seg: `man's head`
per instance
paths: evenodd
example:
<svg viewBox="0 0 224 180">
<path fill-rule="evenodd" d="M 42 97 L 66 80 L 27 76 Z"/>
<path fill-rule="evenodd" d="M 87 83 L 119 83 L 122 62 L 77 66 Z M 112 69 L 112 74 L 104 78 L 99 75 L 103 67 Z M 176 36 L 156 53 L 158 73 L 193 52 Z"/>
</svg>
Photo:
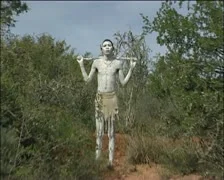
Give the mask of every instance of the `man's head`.
<svg viewBox="0 0 224 180">
<path fill-rule="evenodd" d="M 105 39 L 102 43 L 101 48 L 101 52 L 102 50 L 103 55 L 109 55 L 113 54 L 114 46 L 113 47 L 113 42 L 109 39 Z"/>
</svg>

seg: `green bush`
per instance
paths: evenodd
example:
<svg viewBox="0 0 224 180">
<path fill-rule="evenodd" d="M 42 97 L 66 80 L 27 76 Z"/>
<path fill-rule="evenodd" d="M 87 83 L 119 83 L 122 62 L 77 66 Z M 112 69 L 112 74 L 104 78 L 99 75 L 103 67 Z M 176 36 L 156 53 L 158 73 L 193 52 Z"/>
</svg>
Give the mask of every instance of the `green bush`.
<svg viewBox="0 0 224 180">
<path fill-rule="evenodd" d="M 95 145 L 95 141 L 92 136 L 94 131 L 94 107 L 93 103 L 94 91 L 83 83 L 79 68 L 73 50 L 70 50 L 64 41 L 56 41 L 49 35 L 44 34 L 38 37 L 27 36 L 21 37 L 12 36 L 6 41 L 2 41 L 1 52 L 1 57 L 3 60 L 1 63 L 1 92 L 3 96 L 1 103 L 2 108 L 1 113 L 2 144 L 3 150 L 1 155 L 2 159 L 1 174 L 2 177 L 7 177 L 24 179 L 26 177 L 33 179 L 53 179 L 57 178 L 64 179 L 88 179 L 98 177 L 99 170 L 94 160 Z"/>
</svg>

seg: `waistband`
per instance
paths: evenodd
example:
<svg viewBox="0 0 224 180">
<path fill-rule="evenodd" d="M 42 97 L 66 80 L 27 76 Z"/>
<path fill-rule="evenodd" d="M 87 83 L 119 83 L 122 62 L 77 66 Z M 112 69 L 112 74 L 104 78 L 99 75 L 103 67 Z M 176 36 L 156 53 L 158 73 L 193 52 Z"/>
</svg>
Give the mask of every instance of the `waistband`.
<svg viewBox="0 0 224 180">
<path fill-rule="evenodd" d="M 111 92 L 97 92 L 97 94 L 95 95 L 107 98 L 113 97 L 117 94 L 116 93 L 115 91 Z"/>
</svg>

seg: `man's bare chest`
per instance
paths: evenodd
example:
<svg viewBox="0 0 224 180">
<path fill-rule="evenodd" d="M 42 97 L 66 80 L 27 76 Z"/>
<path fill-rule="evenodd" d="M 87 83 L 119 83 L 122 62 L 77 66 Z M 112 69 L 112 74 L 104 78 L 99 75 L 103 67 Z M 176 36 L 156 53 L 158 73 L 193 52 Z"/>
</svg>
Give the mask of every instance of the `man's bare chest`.
<svg viewBox="0 0 224 180">
<path fill-rule="evenodd" d="M 113 62 L 106 63 L 102 62 L 102 63 L 97 65 L 97 70 L 99 74 L 106 75 L 113 75 L 117 73 L 119 69 L 119 65 L 115 62 L 111 61 Z"/>
</svg>

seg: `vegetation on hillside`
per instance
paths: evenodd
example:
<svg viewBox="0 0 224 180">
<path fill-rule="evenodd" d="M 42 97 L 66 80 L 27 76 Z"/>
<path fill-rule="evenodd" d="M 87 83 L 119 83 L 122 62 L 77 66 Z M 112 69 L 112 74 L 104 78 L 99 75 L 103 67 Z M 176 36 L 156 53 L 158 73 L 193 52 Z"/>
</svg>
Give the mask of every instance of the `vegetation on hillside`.
<svg viewBox="0 0 224 180">
<path fill-rule="evenodd" d="M 181 1 L 177 4 L 170 1 L 163 3 L 157 15 L 151 23 L 147 16 L 141 15 L 144 23 L 144 35 L 153 32 L 158 32 L 157 41 L 160 45 L 165 45 L 168 49 L 165 55 L 155 57 L 154 62 L 153 70 L 148 77 L 148 82 L 147 91 L 143 99 L 140 103 L 145 108 L 144 119 L 138 117 L 135 121 L 136 125 L 133 127 L 140 127 L 138 133 L 151 136 L 148 140 L 155 143 L 148 142 L 149 147 L 145 146 L 146 142 L 142 143 L 140 135 L 140 139 L 134 134 L 137 139 L 136 142 L 140 147 L 144 153 L 138 156 L 133 154 L 131 158 L 138 162 L 142 162 L 147 157 L 152 158 L 161 163 L 165 161 L 167 165 L 172 166 L 184 173 L 199 171 L 205 174 L 209 173 L 222 175 L 224 166 L 223 161 L 223 100 L 224 96 L 223 89 L 224 66 L 223 57 L 224 53 L 223 46 L 223 14 L 224 10 L 222 1 L 205 1 L 187 2 Z M 182 146 L 167 148 L 161 146 L 160 142 L 155 141 L 159 137 L 167 138 L 168 142 L 170 137 L 174 141 L 181 140 Z M 187 6 L 188 10 L 186 16 L 178 12 L 183 6 Z M 155 151 L 152 150 L 155 145 Z M 131 145 L 137 146 L 135 143 Z"/>
<path fill-rule="evenodd" d="M 127 156 L 130 163 L 159 163 L 179 173 L 186 174 L 196 172 L 204 175 L 221 177 L 224 169 L 223 158 L 223 98 L 223 79 L 224 73 L 223 52 L 223 1 L 203 1 L 189 2 L 181 1 L 177 3 L 168 1 L 163 3 L 154 20 L 151 23 L 146 15 L 141 14 L 144 25 L 142 34 L 134 35 L 131 31 L 114 34 L 115 44 L 117 52 L 135 56 L 139 59 L 129 83 L 123 88 L 118 87 L 120 121 L 117 122 L 117 132 L 127 133 L 132 138 L 128 141 Z M 94 101 L 96 89 L 96 79 L 90 84 L 84 84 L 74 50 L 64 41 L 56 41 L 50 34 L 44 34 L 37 36 L 26 35 L 21 37 L 10 33 L 10 28 L 15 25 L 14 17 L 28 10 L 27 4 L 20 1 L 1 1 L 1 152 L 1 178 L 16 179 L 100 179 L 100 168 L 94 160 L 95 146 L 95 139 L 93 135 L 95 130 L 94 111 Z M 144 38 L 151 32 L 158 32 L 157 42 L 161 45 L 165 45 L 168 50 L 166 54 L 149 59 L 150 50 Z M 186 16 L 178 12 L 186 5 L 188 9 Z M 85 62 L 88 72 L 92 62 Z M 127 62 L 124 69 L 128 68 L 129 64 Z"/>
</svg>

